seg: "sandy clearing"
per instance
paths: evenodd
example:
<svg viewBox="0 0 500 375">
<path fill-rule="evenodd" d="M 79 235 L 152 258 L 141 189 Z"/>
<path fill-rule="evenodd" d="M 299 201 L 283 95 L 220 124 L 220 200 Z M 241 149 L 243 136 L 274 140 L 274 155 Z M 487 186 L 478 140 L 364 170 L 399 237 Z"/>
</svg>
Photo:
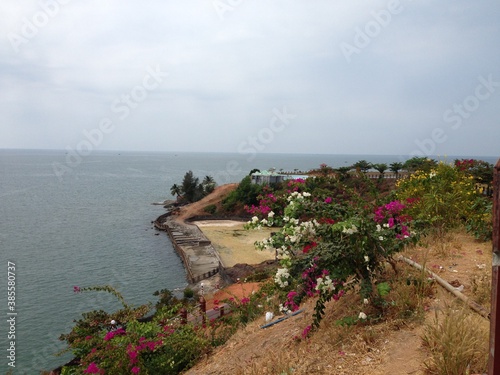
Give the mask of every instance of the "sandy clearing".
<svg viewBox="0 0 500 375">
<path fill-rule="evenodd" d="M 214 247 L 217 251 L 225 267 L 231 267 L 238 263 L 257 264 L 267 260 L 273 260 L 275 257 L 275 252 L 268 250 L 262 250 L 255 249 L 254 244 L 256 241 L 260 241 L 269 237 L 271 232 L 276 232 L 278 228 L 263 228 L 260 230 L 247 230 L 243 228 L 244 222 L 227 221 L 227 226 L 219 221 L 215 223 L 208 221 L 203 221 L 201 226 L 198 221 L 194 224 L 198 225 L 205 235 L 212 243 Z"/>
<path fill-rule="evenodd" d="M 242 222 L 240 221 L 228 220 L 205 220 L 201 221 L 196 221 L 192 223 L 194 224 L 201 228 L 204 227 L 229 227 L 242 226 Z"/>
</svg>

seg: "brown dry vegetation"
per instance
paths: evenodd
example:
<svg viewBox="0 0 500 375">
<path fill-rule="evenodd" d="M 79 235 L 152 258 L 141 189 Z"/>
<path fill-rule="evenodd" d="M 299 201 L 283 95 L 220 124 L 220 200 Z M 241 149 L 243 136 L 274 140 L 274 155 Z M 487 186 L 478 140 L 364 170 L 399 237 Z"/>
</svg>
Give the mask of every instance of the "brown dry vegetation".
<svg viewBox="0 0 500 375">
<path fill-rule="evenodd" d="M 214 191 L 199 201 L 190 204 L 185 206 L 181 207 L 177 215 L 176 219 L 180 221 L 184 221 L 197 216 L 203 216 L 208 214 L 203 209 L 208 206 L 213 204 L 220 210 L 222 199 L 230 192 L 236 189 L 239 183 L 230 183 L 232 184 L 227 184 L 216 187 Z"/>
</svg>

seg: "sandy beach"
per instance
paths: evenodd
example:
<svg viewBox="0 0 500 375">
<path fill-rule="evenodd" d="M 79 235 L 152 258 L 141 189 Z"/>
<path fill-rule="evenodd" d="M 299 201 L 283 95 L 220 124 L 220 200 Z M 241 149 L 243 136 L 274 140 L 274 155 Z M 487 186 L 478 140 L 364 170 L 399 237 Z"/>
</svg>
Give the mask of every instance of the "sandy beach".
<svg viewBox="0 0 500 375">
<path fill-rule="evenodd" d="M 247 230 L 243 228 L 244 223 L 238 221 L 222 220 L 215 220 L 213 221 L 197 221 L 192 223 L 199 227 L 212 244 L 218 253 L 225 267 L 231 267 L 238 263 L 257 264 L 267 260 L 272 260 L 276 257 L 273 251 L 265 250 L 261 251 L 254 247 L 254 242 L 268 238 L 271 232 L 276 231 L 276 228 L 263 228 L 260 230 Z"/>
</svg>

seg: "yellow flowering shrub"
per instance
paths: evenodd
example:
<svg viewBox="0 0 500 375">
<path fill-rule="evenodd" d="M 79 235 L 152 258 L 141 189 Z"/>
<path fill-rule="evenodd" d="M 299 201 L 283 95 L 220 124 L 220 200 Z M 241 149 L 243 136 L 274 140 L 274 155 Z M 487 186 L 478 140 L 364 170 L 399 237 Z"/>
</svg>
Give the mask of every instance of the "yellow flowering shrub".
<svg viewBox="0 0 500 375">
<path fill-rule="evenodd" d="M 439 234 L 443 234 L 445 230 L 467 223 L 469 219 L 476 217 L 480 214 L 484 219 L 484 208 L 477 202 L 485 200 L 476 188 L 476 184 L 472 176 L 468 176 L 464 172 L 452 165 L 441 162 L 428 172 L 418 171 L 406 178 L 398 181 L 395 194 L 398 199 L 404 201 L 410 199 L 413 203 L 410 208 L 410 214 L 422 228 L 430 227 Z"/>
</svg>

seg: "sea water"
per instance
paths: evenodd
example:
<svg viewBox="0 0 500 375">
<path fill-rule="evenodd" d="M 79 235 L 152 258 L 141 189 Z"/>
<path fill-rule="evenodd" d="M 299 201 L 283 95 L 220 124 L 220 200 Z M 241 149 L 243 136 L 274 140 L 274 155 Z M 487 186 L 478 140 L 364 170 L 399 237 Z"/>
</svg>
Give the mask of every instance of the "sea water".
<svg viewBox="0 0 500 375">
<path fill-rule="evenodd" d="M 172 198 L 169 188 L 175 183 L 180 183 L 186 171 L 190 170 L 202 180 L 206 175 L 214 176 L 218 184 L 240 181 L 252 168 L 292 171 L 306 171 L 325 163 L 334 167 L 348 166 L 362 159 L 377 163 L 390 163 L 403 160 L 397 156 L 274 154 L 247 155 L 216 153 L 176 153 L 94 152 L 89 155 L 76 157 L 64 151 L 16 150 L 0 150 L 0 272 L 2 283 L 0 301 L 3 318 L 0 327 L 2 353 L 7 353 L 10 346 L 7 297 L 8 275 L 8 261 L 15 265 L 15 330 L 16 374 L 37 374 L 39 370 L 55 368 L 72 358 L 70 352 L 60 357 L 53 356 L 65 347 L 58 339 L 59 335 L 70 331 L 74 320 L 80 318 L 82 312 L 101 309 L 111 312 L 121 306 L 114 297 L 105 293 L 73 293 L 73 286 L 111 285 L 121 292 L 128 303 L 136 306 L 144 303 L 157 301 L 152 292 L 162 289 L 180 289 L 187 285 L 184 267 L 165 234 L 152 229 L 151 221 L 166 211 L 162 206 L 151 204 Z M 3 374 L 9 369 L 7 355 L 1 355 L 0 370 Z M 496 158 L 479 158 L 494 163 Z"/>
</svg>

